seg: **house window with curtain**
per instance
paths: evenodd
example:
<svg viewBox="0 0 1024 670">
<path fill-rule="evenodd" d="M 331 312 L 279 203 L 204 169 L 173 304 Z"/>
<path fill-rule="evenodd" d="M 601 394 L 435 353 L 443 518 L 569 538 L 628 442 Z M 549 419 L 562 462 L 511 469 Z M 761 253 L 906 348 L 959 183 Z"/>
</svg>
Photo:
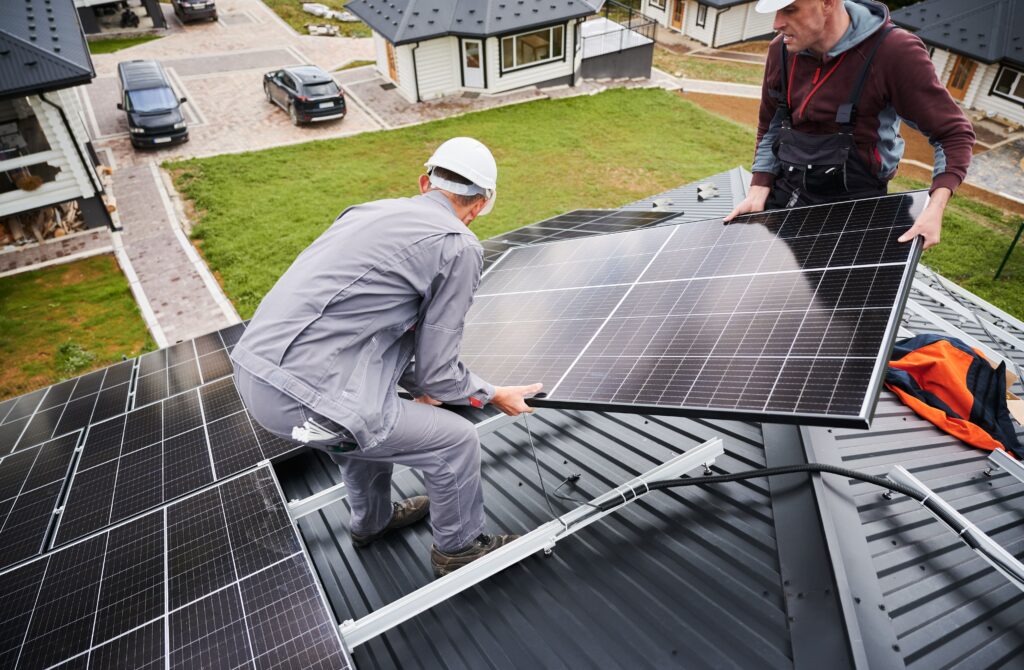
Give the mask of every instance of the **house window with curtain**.
<svg viewBox="0 0 1024 670">
<path fill-rule="evenodd" d="M 708 6 L 702 3 L 698 3 L 698 6 L 696 18 L 696 26 L 702 28 L 706 27 L 707 14 L 708 10 Z"/>
<path fill-rule="evenodd" d="M 501 55 L 502 71 L 509 71 L 529 66 L 562 59 L 564 52 L 564 25 L 559 25 L 524 33 L 501 38 Z"/>
<path fill-rule="evenodd" d="M 1024 72 L 1003 66 L 996 78 L 993 92 L 1001 97 L 1005 97 L 1020 103 L 1024 104 Z"/>
</svg>

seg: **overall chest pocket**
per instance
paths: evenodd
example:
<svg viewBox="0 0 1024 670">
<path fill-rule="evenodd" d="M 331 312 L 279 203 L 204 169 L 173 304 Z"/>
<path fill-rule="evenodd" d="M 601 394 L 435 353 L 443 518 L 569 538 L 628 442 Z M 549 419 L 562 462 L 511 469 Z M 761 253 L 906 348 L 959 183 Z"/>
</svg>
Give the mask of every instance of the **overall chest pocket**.
<svg viewBox="0 0 1024 670">
<path fill-rule="evenodd" d="M 794 188 L 798 187 L 808 193 L 822 195 L 835 195 L 849 192 L 848 173 L 850 161 L 856 159 L 852 139 L 848 134 L 813 135 L 785 128 L 780 133 L 772 149 L 781 164 L 782 176 Z"/>
</svg>

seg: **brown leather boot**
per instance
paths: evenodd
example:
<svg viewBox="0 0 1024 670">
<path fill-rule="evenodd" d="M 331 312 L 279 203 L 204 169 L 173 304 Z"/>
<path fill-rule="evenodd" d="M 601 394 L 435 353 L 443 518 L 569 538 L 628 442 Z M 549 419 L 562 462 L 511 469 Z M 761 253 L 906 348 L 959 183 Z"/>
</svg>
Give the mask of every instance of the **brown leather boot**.
<svg viewBox="0 0 1024 670">
<path fill-rule="evenodd" d="M 500 535 L 481 534 L 466 547 L 456 552 L 451 554 L 440 551 L 436 546 L 432 545 L 431 552 L 431 562 L 435 577 L 442 577 L 503 546 L 519 538 L 519 536 L 514 534 Z"/>
<path fill-rule="evenodd" d="M 411 525 L 425 518 L 429 510 L 429 499 L 425 496 L 417 496 L 398 502 L 392 502 L 394 510 L 390 522 L 380 531 L 376 533 L 363 535 L 353 531 L 350 534 L 353 545 L 358 548 L 364 547 L 381 538 L 391 531 Z"/>
</svg>

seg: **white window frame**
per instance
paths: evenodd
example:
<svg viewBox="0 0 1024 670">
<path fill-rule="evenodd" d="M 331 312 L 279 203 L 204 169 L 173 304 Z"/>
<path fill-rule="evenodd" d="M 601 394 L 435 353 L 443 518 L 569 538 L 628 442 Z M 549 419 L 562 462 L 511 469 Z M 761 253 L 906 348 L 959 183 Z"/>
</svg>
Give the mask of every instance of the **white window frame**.
<svg viewBox="0 0 1024 670">
<path fill-rule="evenodd" d="M 706 24 L 708 9 L 708 5 L 698 2 L 698 7 L 695 22 L 695 27 L 705 28 Z"/>
<path fill-rule="evenodd" d="M 565 42 L 567 33 L 565 24 L 556 24 L 547 27 L 530 30 L 510 35 L 504 35 L 499 38 L 499 61 L 501 74 L 507 73 L 540 65 L 565 60 Z M 561 53 L 557 56 L 549 55 L 547 59 L 533 61 L 523 64 L 516 63 L 518 51 L 516 47 L 516 40 L 521 37 L 548 30 L 549 46 L 549 54 L 553 54 L 555 45 L 559 44 Z M 512 40 L 512 52 L 513 64 L 510 68 L 505 66 L 506 40 Z M 557 42 L 554 38 L 554 31 L 561 28 L 561 40 Z"/>
<path fill-rule="evenodd" d="M 666 8 L 666 0 L 649 0 L 649 6 L 664 11 Z"/>
<path fill-rule="evenodd" d="M 1024 98 L 1015 96 L 1012 92 L 1016 89 L 1024 77 L 1024 71 L 1017 69 L 1018 68 L 1003 65 L 1000 68 L 992 84 L 991 94 L 1006 99 L 1016 102 L 1020 104 L 1024 104 Z M 1009 88 L 1010 93 L 1003 93 L 997 90 L 996 87 L 1003 76 L 1008 71 L 1017 74 Z"/>
</svg>

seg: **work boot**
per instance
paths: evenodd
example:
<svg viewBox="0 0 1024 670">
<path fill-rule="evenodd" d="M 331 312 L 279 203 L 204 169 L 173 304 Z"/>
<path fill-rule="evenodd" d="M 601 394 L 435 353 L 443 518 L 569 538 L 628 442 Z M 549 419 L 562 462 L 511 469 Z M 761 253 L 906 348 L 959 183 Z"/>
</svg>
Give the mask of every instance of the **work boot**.
<svg viewBox="0 0 1024 670">
<path fill-rule="evenodd" d="M 393 502 L 393 514 L 388 524 L 380 532 L 369 534 L 361 534 L 354 531 L 350 532 L 352 543 L 356 548 L 362 548 L 381 538 L 391 531 L 411 525 L 421 520 L 428 514 L 429 506 L 429 500 L 427 496 L 417 496 L 398 502 Z"/>
<path fill-rule="evenodd" d="M 462 549 L 450 554 L 441 551 L 433 544 L 431 550 L 431 562 L 435 577 L 441 577 L 450 573 L 519 538 L 519 536 L 514 534 L 500 535 L 481 534 L 468 545 Z"/>
</svg>

